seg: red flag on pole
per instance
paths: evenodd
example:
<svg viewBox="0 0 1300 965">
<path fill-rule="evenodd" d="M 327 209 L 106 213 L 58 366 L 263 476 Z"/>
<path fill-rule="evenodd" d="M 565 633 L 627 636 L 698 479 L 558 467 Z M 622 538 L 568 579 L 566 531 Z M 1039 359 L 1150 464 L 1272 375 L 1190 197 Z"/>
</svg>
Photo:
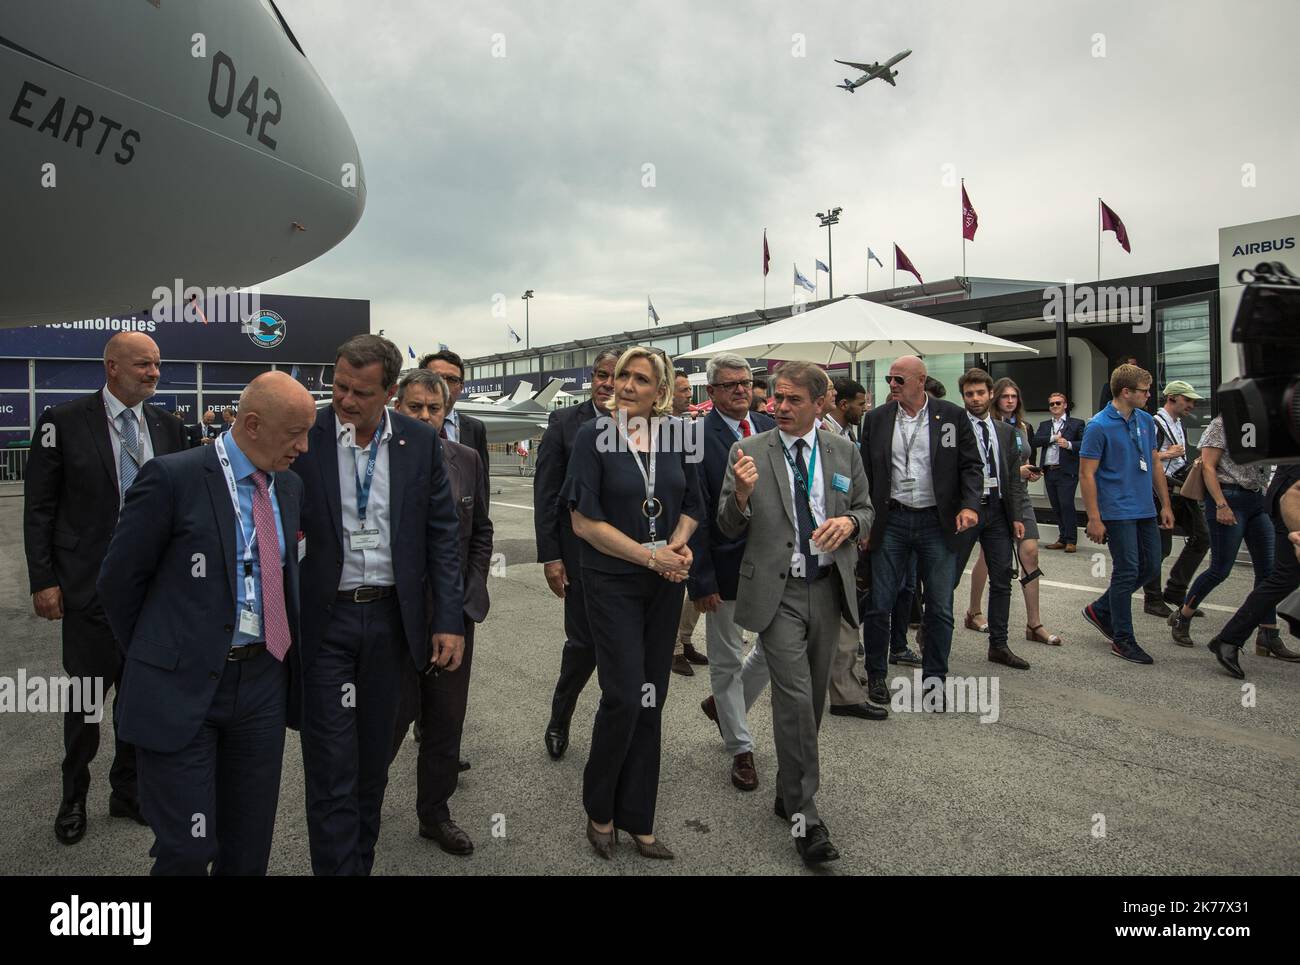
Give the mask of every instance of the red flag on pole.
<svg viewBox="0 0 1300 965">
<path fill-rule="evenodd" d="M 765 277 L 769 273 L 770 255 L 765 229 L 764 228 L 763 237 L 763 257 L 762 261 L 763 269 L 763 274 Z"/>
<path fill-rule="evenodd" d="M 1118 242 L 1126 252 L 1131 253 L 1131 247 L 1125 227 L 1121 219 L 1112 209 L 1099 199 L 1101 210 L 1101 231 L 1114 231 Z"/>
<path fill-rule="evenodd" d="M 978 217 L 971 203 L 963 183 L 962 188 L 962 203 L 963 239 L 973 242 L 978 226 Z"/>
<path fill-rule="evenodd" d="M 910 272 L 917 278 L 918 282 L 923 284 L 923 280 L 910 260 L 900 248 L 895 242 L 894 246 L 895 260 L 895 269 Z"/>
</svg>

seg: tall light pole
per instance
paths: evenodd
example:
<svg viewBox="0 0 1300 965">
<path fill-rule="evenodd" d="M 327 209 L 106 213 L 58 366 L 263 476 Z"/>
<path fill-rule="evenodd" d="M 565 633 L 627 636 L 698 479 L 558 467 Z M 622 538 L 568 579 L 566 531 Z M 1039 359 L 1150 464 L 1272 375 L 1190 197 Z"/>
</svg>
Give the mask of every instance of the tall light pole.
<svg viewBox="0 0 1300 965">
<path fill-rule="evenodd" d="M 529 302 L 534 296 L 534 290 L 530 290 L 525 291 L 521 297 L 525 302 L 526 324 L 525 347 L 526 351 L 530 349 L 529 334 Z"/>
<path fill-rule="evenodd" d="M 834 207 L 826 214 L 819 212 L 815 215 L 820 221 L 821 226 L 826 228 L 828 232 L 828 259 L 827 264 L 829 280 L 830 296 L 832 300 L 834 296 L 833 281 L 833 265 L 831 235 L 831 226 L 838 223 L 842 208 Z"/>
</svg>

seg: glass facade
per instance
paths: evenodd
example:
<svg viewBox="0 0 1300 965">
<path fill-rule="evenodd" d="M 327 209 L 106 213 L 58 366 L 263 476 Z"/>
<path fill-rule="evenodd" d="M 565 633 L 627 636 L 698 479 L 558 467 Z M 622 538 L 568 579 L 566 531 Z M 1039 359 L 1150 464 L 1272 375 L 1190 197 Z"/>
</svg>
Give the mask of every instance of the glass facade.
<svg viewBox="0 0 1300 965">
<path fill-rule="evenodd" d="M 1205 298 L 1183 304 L 1158 308 L 1156 312 L 1156 327 L 1159 338 L 1156 377 L 1158 393 L 1171 381 L 1182 380 L 1190 383 L 1196 392 L 1203 396 L 1190 416 L 1183 419 L 1189 443 L 1196 445 L 1211 418 L 1210 400 L 1213 388 L 1211 365 L 1211 311 L 1209 299 Z M 1164 404 L 1161 397 L 1157 404 Z"/>
</svg>

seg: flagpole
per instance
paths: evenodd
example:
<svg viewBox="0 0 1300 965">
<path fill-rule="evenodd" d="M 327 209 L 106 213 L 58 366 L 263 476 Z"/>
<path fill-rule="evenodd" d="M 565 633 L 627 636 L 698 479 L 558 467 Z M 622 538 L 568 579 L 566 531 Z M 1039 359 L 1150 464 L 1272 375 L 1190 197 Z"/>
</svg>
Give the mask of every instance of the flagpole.
<svg viewBox="0 0 1300 965">
<path fill-rule="evenodd" d="M 766 228 L 764 227 L 763 232 L 764 246 L 763 271 L 763 309 L 766 313 L 766 282 L 768 270 L 768 248 L 766 240 Z"/>
<path fill-rule="evenodd" d="M 962 215 L 961 219 L 962 235 L 962 277 L 965 278 L 966 274 L 966 239 L 964 227 L 964 207 L 965 203 L 964 182 L 964 178 L 961 179 L 962 195 Z"/>
<path fill-rule="evenodd" d="M 896 288 L 896 275 L 898 255 L 898 250 L 895 242 L 894 247 L 895 247 L 893 265 L 891 271 L 891 289 Z"/>
<path fill-rule="evenodd" d="M 869 292 L 870 288 L 870 266 L 871 260 L 869 256 L 866 268 L 867 268 L 867 272 L 866 291 Z"/>
<path fill-rule="evenodd" d="M 1101 207 L 1102 201 L 1098 195 L 1097 248 L 1097 280 L 1101 281 L 1101 273 L 1100 269 L 1101 263 L 1101 235 L 1102 231 L 1101 224 Z"/>
</svg>

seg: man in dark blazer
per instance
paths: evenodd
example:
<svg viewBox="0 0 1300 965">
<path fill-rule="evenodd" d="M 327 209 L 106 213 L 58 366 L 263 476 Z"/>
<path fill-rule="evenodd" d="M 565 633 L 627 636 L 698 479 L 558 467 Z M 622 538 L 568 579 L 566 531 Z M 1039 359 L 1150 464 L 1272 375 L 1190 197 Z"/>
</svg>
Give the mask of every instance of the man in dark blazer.
<svg viewBox="0 0 1300 965">
<path fill-rule="evenodd" d="M 420 835 L 436 841 L 444 852 L 464 856 L 473 853 L 473 839 L 451 819 L 448 802 L 456 788 L 460 767 L 460 750 L 467 704 L 475 625 L 485 619 L 489 609 L 488 579 L 493 547 L 493 528 L 487 512 L 487 472 L 473 448 L 444 439 L 444 452 L 452 495 L 458 514 L 460 567 L 464 577 L 464 655 L 459 669 L 435 674 L 408 674 L 403 707 L 393 749 L 395 757 L 412 720 L 420 720 L 422 733 L 417 760 L 417 812 Z M 448 387 L 443 377 L 424 369 L 407 373 L 399 383 L 396 404 L 398 411 L 428 424 L 441 434 L 445 423 Z"/>
<path fill-rule="evenodd" d="M 734 538 L 722 531 L 715 514 L 733 444 L 775 427 L 775 421 L 763 413 L 749 413 L 754 379 L 746 359 L 725 353 L 711 358 L 706 368 L 706 390 L 714 406 L 702 422 L 703 459 L 701 479 L 707 522 L 698 526 L 690 542 L 694 560 L 687 583 L 687 596 L 705 617 L 711 693 L 702 703 L 702 712 L 717 724 L 727 753 L 732 758 L 731 781 L 739 790 L 755 790 L 759 784 L 753 756 L 753 741 L 747 723 L 747 710 L 770 682 L 761 648 L 756 647 L 744 657 L 742 629 L 734 620 L 740 566 L 745 554 L 746 534 Z"/>
<path fill-rule="evenodd" d="M 300 480 L 287 469 L 305 449 L 316 411 L 310 394 L 286 373 L 270 372 L 256 378 L 242 393 L 237 423 L 215 444 L 157 458 L 146 464 L 129 492 L 99 576 L 98 591 L 114 635 L 125 644 L 125 665 L 116 719 L 122 737 L 137 747 L 141 808 L 155 834 L 153 874 L 218 875 L 265 875 L 276 815 L 286 723 L 297 723 L 289 698 L 297 684 Z"/>
<path fill-rule="evenodd" d="M 24 535 L 30 590 L 36 615 L 62 622 L 63 666 L 70 677 L 103 679 L 110 686 L 121 681 L 121 638 L 115 641 L 96 592 L 96 579 L 117 522 L 123 494 L 150 458 L 186 449 L 182 425 L 165 410 L 144 402 L 154 394 L 160 375 L 159 347 L 144 333 L 119 333 L 107 342 L 104 353 L 106 384 L 100 391 L 51 408 L 38 419 L 26 471 L 24 494 Z M 64 714 L 64 748 L 62 792 L 54 833 L 65 845 L 79 841 L 87 829 L 86 800 L 90 782 L 89 766 L 99 747 L 100 727 L 78 711 Z M 143 822 L 137 803 L 135 752 L 118 734 L 110 777 L 109 814 Z"/>
<path fill-rule="evenodd" d="M 971 368 L 959 378 L 958 386 L 981 456 L 982 493 L 980 497 L 979 523 L 960 535 L 953 586 L 958 584 L 977 542 L 982 548 L 988 570 L 989 596 L 989 660 L 1016 669 L 1029 669 L 1028 663 L 1009 649 L 1008 628 L 1016 540 L 1024 539 L 1024 520 L 1030 511 L 1026 482 L 1021 476 L 1016 431 L 1008 423 L 991 418 L 993 380 L 983 369 Z"/>
<path fill-rule="evenodd" d="M 1075 498 L 1079 477 L 1079 462 L 1078 449 L 1081 444 L 1085 425 L 1083 421 L 1068 415 L 1069 403 L 1065 393 L 1055 392 L 1048 399 L 1050 417 L 1039 424 L 1031 442 L 1038 453 L 1039 465 L 1044 471 L 1044 481 L 1051 507 L 1058 521 L 1058 540 L 1044 548 L 1076 553 L 1077 535 L 1077 520 Z"/>
<path fill-rule="evenodd" d="M 463 444 L 476 451 L 485 470 L 491 472 L 487 444 L 486 427 L 480 419 L 456 411 L 455 406 L 464 387 L 465 377 L 463 361 L 458 354 L 448 349 L 444 349 L 421 358 L 419 366 L 443 377 L 447 383 L 450 393 L 446 416 L 446 439 Z"/>
<path fill-rule="evenodd" d="M 463 586 L 457 549 L 458 527 L 440 439 L 431 427 L 385 407 L 396 391 L 402 355 L 389 340 L 373 335 L 357 335 L 339 348 L 335 364 L 332 406 L 321 411 L 309 435 L 310 449 L 293 467 L 305 486 L 303 528 L 306 537 L 302 602 L 304 705 L 302 739 L 312 868 L 315 874 L 369 874 L 372 868 L 404 675 L 436 666 L 447 673 L 459 667 L 464 643 Z"/>
<path fill-rule="evenodd" d="M 953 631 L 952 605 L 956 559 L 960 533 L 978 524 L 983 475 L 977 443 L 964 409 L 925 393 L 926 367 L 918 357 L 904 356 L 894 360 L 886 377 L 891 399 L 863 418 L 861 452 L 871 489 L 875 520 L 863 549 L 871 550 L 871 604 L 878 620 L 892 612 L 899 588 L 904 584 L 910 558 L 915 555 L 924 589 L 924 633 L 923 675 L 931 694 L 938 679 L 940 701 L 927 694 L 927 709 L 942 709 L 941 696 Z M 886 684 L 888 640 L 883 634 L 867 635 L 865 642 L 869 700 L 889 704 L 889 690 Z"/>
<path fill-rule="evenodd" d="M 560 672 L 553 696 L 552 709 L 543 739 L 550 759 L 560 760 L 568 746 L 570 721 L 579 696 L 595 669 L 595 651 L 588 623 L 581 578 L 579 541 L 573 533 L 569 511 L 559 503 L 559 494 L 566 476 L 574 439 L 582 425 L 608 412 L 606 405 L 613 394 L 615 365 L 621 353 L 616 347 L 602 350 L 593 363 L 592 398 L 578 405 L 552 411 L 538 450 L 533 489 L 535 533 L 539 564 L 543 564 L 548 587 L 563 600 L 566 641 L 562 651 Z"/>
</svg>

